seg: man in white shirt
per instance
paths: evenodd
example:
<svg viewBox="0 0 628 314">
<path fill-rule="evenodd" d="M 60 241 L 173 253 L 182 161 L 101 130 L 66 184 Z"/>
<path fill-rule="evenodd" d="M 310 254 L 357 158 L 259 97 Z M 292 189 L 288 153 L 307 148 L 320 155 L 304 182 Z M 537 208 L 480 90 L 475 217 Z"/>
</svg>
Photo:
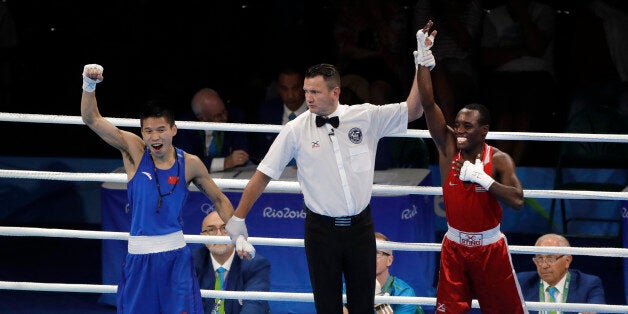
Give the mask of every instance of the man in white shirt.
<svg viewBox="0 0 628 314">
<path fill-rule="evenodd" d="M 286 124 L 275 140 L 246 187 L 234 216 L 226 225 L 232 240 L 242 234 L 247 236 L 244 219 L 271 179 L 278 179 L 289 161 L 295 157 L 298 165 L 297 177 L 303 194 L 306 212 L 305 229 L 305 249 L 317 313 L 341 313 L 343 305 L 342 298 L 342 278 L 344 274 L 347 291 L 347 307 L 350 313 L 368 313 L 373 311 L 374 303 L 376 249 L 373 223 L 369 206 L 372 189 L 375 156 L 378 142 L 381 137 L 407 132 L 407 123 L 420 117 L 423 111 L 418 94 L 416 77 L 406 102 L 378 106 L 370 104 L 348 106 L 339 104 L 341 84 L 338 70 L 331 64 L 321 64 L 310 67 L 306 72 L 303 89 L 309 111 L 302 114 Z"/>
</svg>

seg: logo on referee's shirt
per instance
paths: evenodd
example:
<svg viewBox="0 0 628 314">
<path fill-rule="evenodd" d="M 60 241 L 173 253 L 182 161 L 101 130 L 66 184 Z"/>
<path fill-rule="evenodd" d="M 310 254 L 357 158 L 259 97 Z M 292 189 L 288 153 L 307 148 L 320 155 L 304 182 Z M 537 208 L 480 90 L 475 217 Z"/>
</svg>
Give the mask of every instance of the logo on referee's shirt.
<svg viewBox="0 0 628 314">
<path fill-rule="evenodd" d="M 355 144 L 360 144 L 362 140 L 363 136 L 362 132 L 360 128 L 354 127 L 349 131 L 348 136 L 351 142 Z"/>
</svg>

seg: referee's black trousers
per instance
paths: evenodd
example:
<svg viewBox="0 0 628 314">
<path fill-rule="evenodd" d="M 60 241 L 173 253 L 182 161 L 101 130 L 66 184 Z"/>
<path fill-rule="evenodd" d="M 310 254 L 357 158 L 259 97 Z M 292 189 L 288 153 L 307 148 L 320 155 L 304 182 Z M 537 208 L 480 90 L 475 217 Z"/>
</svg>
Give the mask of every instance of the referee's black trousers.
<svg viewBox="0 0 628 314">
<path fill-rule="evenodd" d="M 345 277 L 347 300 L 347 307 L 350 314 L 372 314 L 374 310 L 374 299 L 376 260 L 376 248 L 374 232 L 374 226 L 369 206 L 360 213 L 350 218 L 350 226 L 337 226 L 337 221 L 330 217 L 319 215 L 307 209 L 304 238 L 305 248 L 313 294 L 317 313 L 322 314 L 342 313 L 342 284 L 343 272 Z"/>
</svg>

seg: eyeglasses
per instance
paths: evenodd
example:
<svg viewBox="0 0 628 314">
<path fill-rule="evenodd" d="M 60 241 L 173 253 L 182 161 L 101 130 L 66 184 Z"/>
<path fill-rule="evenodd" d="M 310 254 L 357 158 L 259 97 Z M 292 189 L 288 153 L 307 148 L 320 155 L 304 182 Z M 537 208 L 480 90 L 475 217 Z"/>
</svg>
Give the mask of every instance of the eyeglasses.
<svg viewBox="0 0 628 314">
<path fill-rule="evenodd" d="M 226 225 L 223 225 L 219 227 L 213 226 L 209 226 L 201 231 L 201 234 L 208 235 L 215 235 L 219 232 L 222 234 L 226 233 Z"/>
<path fill-rule="evenodd" d="M 556 261 L 566 255 L 560 255 L 558 256 L 544 256 L 546 257 L 540 256 L 536 256 L 532 258 L 533 262 L 537 265 L 543 265 L 543 263 L 547 263 L 550 266 L 557 262 Z"/>
<path fill-rule="evenodd" d="M 377 251 L 376 253 L 376 257 L 388 256 L 392 255 L 390 253 L 382 251 Z"/>
</svg>

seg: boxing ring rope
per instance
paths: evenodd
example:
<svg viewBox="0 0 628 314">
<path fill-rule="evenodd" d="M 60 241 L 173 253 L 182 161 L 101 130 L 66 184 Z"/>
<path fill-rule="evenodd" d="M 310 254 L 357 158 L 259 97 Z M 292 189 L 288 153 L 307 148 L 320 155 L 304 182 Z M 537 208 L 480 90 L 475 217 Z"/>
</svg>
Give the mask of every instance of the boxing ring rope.
<svg viewBox="0 0 628 314">
<path fill-rule="evenodd" d="M 513 132 L 490 132 L 486 139 L 507 140 L 555 141 L 577 142 L 579 141 L 628 143 L 628 135 L 620 134 L 588 134 Z M 0 169 L 0 178 L 73 181 L 88 181 L 126 183 L 127 178 L 125 173 L 79 173 Z M 0 236 L 27 236 L 115 240 L 128 240 L 128 233 L 121 232 L 11 227 L 0 227 Z M 69 284 L 57 283 L 16 282 L 0 281 L 0 290 L 18 290 L 64 292 L 103 293 L 115 293 L 118 287 L 111 285 Z M 280 301 L 313 302 L 313 294 L 307 293 L 222 291 L 200 290 L 203 297 L 215 298 Z M 514 253 L 525 254 L 545 254 L 552 253 L 627 258 L 628 249 L 614 248 L 538 247 L 510 245 L 509 250 Z M 628 192 L 574 191 L 568 190 L 524 190 L 525 197 L 548 198 L 609 200 L 628 200 Z M 628 313 L 628 306 L 620 305 L 593 304 L 526 302 L 529 310 L 552 310 L 582 312 L 589 311 L 609 313 Z M 176 125 L 183 129 L 212 130 L 279 133 L 282 126 L 257 124 L 215 123 L 180 121 Z M 10 113 L 0 113 L 0 121 L 38 123 L 83 125 L 81 116 L 73 116 Z M 410 194 L 427 195 L 442 195 L 442 189 L 438 187 L 415 187 L 373 184 L 373 194 L 388 195 Z M 410 243 L 387 242 L 378 243 L 378 247 L 384 249 L 414 251 L 440 251 L 441 245 L 433 243 Z M 435 306 L 435 298 L 423 297 L 405 297 L 375 296 L 375 303 L 411 304 Z M 302 239 L 281 239 L 249 237 L 250 242 L 255 245 L 266 245 L 300 247 L 304 246 Z M 265 191 L 292 192 L 300 192 L 298 182 L 271 181 Z M 186 243 L 230 243 L 229 237 L 215 236 L 185 235 Z M 215 179 L 216 184 L 223 189 L 243 189 L 249 180 L 237 179 Z M 118 127 L 139 127 L 139 119 L 115 118 L 106 118 Z M 400 134 L 395 136 L 430 138 L 428 130 L 408 130 L 407 134 Z M 472 307 L 479 308 L 478 300 L 473 300 Z"/>
<path fill-rule="evenodd" d="M 6 227 L 0 226 L 0 236 L 7 236 L 50 237 L 61 238 L 98 239 L 102 240 L 128 240 L 129 234 L 124 232 L 59 229 L 24 227 Z M 628 258 L 628 248 L 608 248 L 602 247 L 598 248 L 588 247 L 544 247 L 508 245 L 509 249 L 512 253 L 525 254 L 544 254 L 553 253 L 557 254 L 610 257 Z M 386 241 L 387 242 L 378 242 L 377 246 L 381 249 L 401 251 L 440 251 L 441 247 L 441 243 L 410 243 Z M 256 245 L 294 247 L 304 247 L 304 243 L 303 239 L 270 238 L 252 237 L 247 237 L 250 243 Z M 186 243 L 205 244 L 224 244 L 231 243 L 230 237 L 224 236 L 216 236 L 192 235 L 186 234 L 184 236 Z"/>
<path fill-rule="evenodd" d="M 0 281 L 0 290 L 14 290 L 35 291 L 58 292 L 101 293 L 116 293 L 118 287 L 114 285 L 63 284 L 56 283 L 12 282 Z M 205 298 L 215 298 L 249 300 L 283 301 L 304 302 L 313 302 L 313 295 L 308 293 L 269 292 L 253 291 L 231 291 L 201 290 L 201 296 Z M 526 304 L 529 310 L 554 310 L 576 312 L 593 311 L 601 313 L 626 313 L 628 310 L 628 306 L 622 305 L 593 304 L 573 303 L 559 303 L 533 302 L 527 301 Z M 404 304 L 411 304 L 433 306 L 435 305 L 435 298 L 424 297 L 386 296 L 375 296 L 375 303 Z M 472 300 L 472 308 L 479 308 L 479 304 L 476 300 Z"/>
<path fill-rule="evenodd" d="M 577 142 L 581 141 L 594 142 L 603 142 L 628 143 L 628 134 L 593 134 L 559 133 L 523 132 L 504 132 L 492 131 L 487 134 L 487 139 L 492 140 L 518 140 L 541 141 L 554 141 Z M 279 133 L 282 126 L 278 125 L 260 124 L 224 123 L 207 122 L 185 121 L 176 121 L 177 128 L 185 129 L 206 130 L 237 131 L 246 132 Z M 0 112 L 0 121 L 8 122 L 31 123 L 66 124 L 83 125 L 81 116 L 53 115 L 13 113 Z M 106 119 L 118 127 L 140 127 L 139 119 L 121 118 L 113 118 L 107 117 Z M 398 134 L 394 137 L 412 137 L 431 138 L 428 130 L 414 130 L 410 129 L 406 134 Z"/>
<path fill-rule="evenodd" d="M 126 174 L 122 173 L 84 173 L 18 170 L 0 169 L 0 178 L 30 179 L 49 180 L 72 181 L 126 183 L 127 179 Z M 607 200 L 628 200 L 628 192 L 617 192 L 570 190 L 524 190 L 524 197 L 547 198 L 578 199 Z M 429 187 L 423 186 L 411 186 L 389 185 L 373 184 L 373 194 L 378 195 L 396 195 L 405 194 L 428 195 L 442 195 L 442 188 L 434 186 Z M 300 187 L 298 182 L 279 181 L 270 181 L 265 191 L 280 192 L 300 192 Z M 221 189 L 244 189 L 249 180 L 243 179 L 222 179 L 216 178 L 214 180 Z"/>
</svg>

